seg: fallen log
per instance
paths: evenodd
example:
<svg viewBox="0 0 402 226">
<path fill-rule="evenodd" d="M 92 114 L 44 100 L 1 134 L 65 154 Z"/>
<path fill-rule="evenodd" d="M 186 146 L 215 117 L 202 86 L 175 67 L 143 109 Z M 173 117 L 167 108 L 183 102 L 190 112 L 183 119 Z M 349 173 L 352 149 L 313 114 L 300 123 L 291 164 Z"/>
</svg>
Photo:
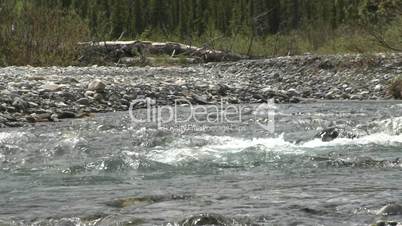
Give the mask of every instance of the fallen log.
<svg viewBox="0 0 402 226">
<path fill-rule="evenodd" d="M 92 63 L 98 61 L 117 63 L 125 60 L 120 59 L 135 58 L 146 58 L 151 55 L 165 55 L 166 57 L 179 58 L 177 57 L 196 59 L 194 62 L 211 62 L 234 61 L 246 59 L 246 57 L 238 54 L 205 48 L 201 48 L 180 43 L 170 42 L 163 43 L 161 42 L 139 41 L 105 41 L 103 42 L 90 42 L 78 43 L 82 48 L 80 61 L 84 63 Z"/>
</svg>

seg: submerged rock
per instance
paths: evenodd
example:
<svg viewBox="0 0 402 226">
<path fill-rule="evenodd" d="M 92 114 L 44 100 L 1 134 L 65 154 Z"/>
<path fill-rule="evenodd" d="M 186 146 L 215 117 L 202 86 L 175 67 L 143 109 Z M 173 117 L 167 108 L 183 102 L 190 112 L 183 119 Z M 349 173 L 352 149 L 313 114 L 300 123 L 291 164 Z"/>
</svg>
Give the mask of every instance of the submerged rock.
<svg viewBox="0 0 402 226">
<path fill-rule="evenodd" d="M 205 213 L 203 214 L 195 215 L 188 218 L 180 222 L 179 225 L 186 226 L 199 226 L 210 225 L 219 226 L 234 225 L 237 223 L 233 220 L 231 220 L 222 216 L 217 214 Z"/>
<path fill-rule="evenodd" d="M 116 208 L 126 208 L 132 206 L 149 204 L 160 201 L 163 198 L 161 197 L 154 197 L 148 196 L 150 197 L 131 197 L 115 200 L 106 203 L 107 207 L 108 206 Z"/>
<path fill-rule="evenodd" d="M 381 221 L 377 221 L 374 225 L 373 223 L 372 226 L 396 226 L 401 225 L 401 224 L 395 221 L 387 221 L 379 220 Z"/>
<path fill-rule="evenodd" d="M 343 138 L 354 139 L 358 137 L 359 136 L 343 128 L 336 127 L 332 127 L 323 130 L 317 134 L 316 134 L 315 138 L 319 138 L 324 142 L 329 142 L 334 140 L 338 138 Z"/>
<path fill-rule="evenodd" d="M 388 204 L 381 208 L 377 213 L 377 215 L 386 215 L 384 216 L 393 215 L 402 215 L 402 206 L 397 204 Z"/>
<path fill-rule="evenodd" d="M 105 203 L 107 206 L 117 208 L 125 208 L 133 206 L 142 205 L 146 205 L 159 202 L 175 200 L 185 200 L 190 198 L 189 196 L 183 195 L 153 195 L 155 196 L 134 197 L 121 198 L 121 199 L 114 200 Z"/>
<path fill-rule="evenodd" d="M 327 128 L 329 129 L 325 129 L 319 133 L 314 137 L 318 138 L 322 138 L 320 139 L 324 142 L 328 142 L 331 141 L 335 139 L 339 136 L 339 133 L 337 128 Z"/>
</svg>

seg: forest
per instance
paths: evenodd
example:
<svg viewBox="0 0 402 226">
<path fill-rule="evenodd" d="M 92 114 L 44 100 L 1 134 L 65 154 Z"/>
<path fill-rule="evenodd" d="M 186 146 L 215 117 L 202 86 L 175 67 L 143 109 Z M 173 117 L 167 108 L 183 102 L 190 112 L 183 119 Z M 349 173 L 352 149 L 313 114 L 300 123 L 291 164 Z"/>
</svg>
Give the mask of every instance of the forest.
<svg viewBox="0 0 402 226">
<path fill-rule="evenodd" d="M 77 43 L 85 41 L 127 40 L 176 41 L 183 43 L 230 51 L 257 57 L 265 57 L 311 53 L 325 54 L 342 53 L 362 53 L 396 51 L 402 50 L 402 0 L 34 0 L 0 0 L 0 65 L 66 65 L 73 64 L 78 54 Z"/>
</svg>

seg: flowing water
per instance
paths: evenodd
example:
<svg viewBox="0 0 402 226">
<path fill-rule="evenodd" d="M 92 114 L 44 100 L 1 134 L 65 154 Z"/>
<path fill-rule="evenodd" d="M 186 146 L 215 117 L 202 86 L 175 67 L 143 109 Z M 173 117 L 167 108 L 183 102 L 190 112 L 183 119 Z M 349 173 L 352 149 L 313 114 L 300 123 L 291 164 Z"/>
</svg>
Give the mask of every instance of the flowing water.
<svg viewBox="0 0 402 226">
<path fill-rule="evenodd" d="M 250 106 L 250 110 L 239 123 L 220 122 L 216 123 L 209 122 L 165 124 L 158 128 L 153 122 L 131 123 L 129 113 L 114 113 L 99 115 L 95 118 L 82 119 L 53 124 L 40 124 L 27 128 L 0 130 L 0 225 L 201 225 L 205 224 L 226 225 L 368 225 L 381 218 L 375 212 L 389 202 L 402 203 L 402 163 L 399 159 L 402 153 L 402 104 L 398 102 L 321 102 L 308 104 L 279 105 L 276 110 L 274 134 L 255 123 L 263 118 L 253 113 L 254 106 Z M 320 129 L 335 125 L 340 126 L 359 136 L 354 139 L 340 138 L 327 143 L 313 137 Z M 186 115 L 187 107 L 181 107 L 179 117 Z M 144 115 L 146 110 L 137 110 L 135 115 Z M 402 221 L 402 216 L 394 216 L 391 220 Z"/>
</svg>

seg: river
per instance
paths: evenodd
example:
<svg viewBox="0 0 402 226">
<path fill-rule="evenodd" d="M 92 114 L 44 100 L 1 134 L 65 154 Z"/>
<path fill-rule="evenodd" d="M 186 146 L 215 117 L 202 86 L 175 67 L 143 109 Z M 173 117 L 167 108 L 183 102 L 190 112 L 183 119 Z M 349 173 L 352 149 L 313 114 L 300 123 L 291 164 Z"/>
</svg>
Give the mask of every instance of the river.
<svg viewBox="0 0 402 226">
<path fill-rule="evenodd" d="M 151 122 L 133 122 L 128 112 L 98 114 L 96 118 L 79 119 L 57 123 L 44 123 L 29 127 L 0 130 L 0 225 L 200 225 L 204 224 L 227 225 L 369 225 L 382 218 L 375 212 L 389 202 L 402 203 L 402 164 L 400 160 L 402 143 L 402 102 L 358 102 L 324 101 L 304 104 L 285 104 L 276 106 L 274 131 L 270 131 L 255 122 L 260 119 L 253 112 L 257 106 L 250 106 L 241 122 L 231 123 L 223 121 L 215 122 L 200 121 L 194 124 L 190 122 L 169 123 L 158 126 Z M 356 134 L 357 138 L 340 138 L 326 143 L 314 137 L 319 129 L 337 125 Z M 179 117 L 185 116 L 188 109 L 184 106 L 179 109 Z M 402 221 L 402 216 L 394 216 L 386 219 Z M 134 114 L 143 116 L 146 110 L 136 110 Z"/>
</svg>

